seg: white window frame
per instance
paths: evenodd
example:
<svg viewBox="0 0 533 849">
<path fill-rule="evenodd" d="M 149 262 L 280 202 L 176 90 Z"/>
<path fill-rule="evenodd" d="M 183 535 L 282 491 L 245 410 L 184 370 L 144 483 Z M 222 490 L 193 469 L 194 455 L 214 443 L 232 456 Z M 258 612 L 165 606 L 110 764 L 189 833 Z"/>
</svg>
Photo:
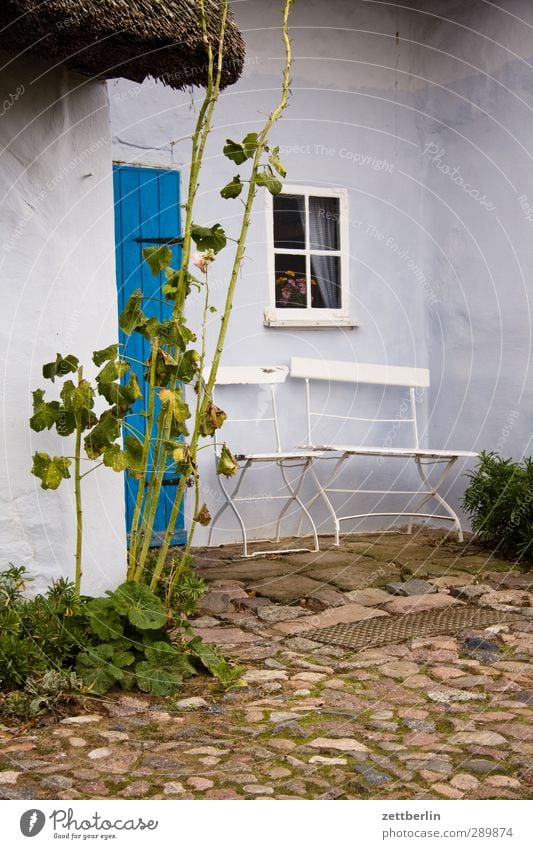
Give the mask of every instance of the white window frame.
<svg viewBox="0 0 533 849">
<path fill-rule="evenodd" d="M 359 324 L 350 318 L 350 261 L 349 236 L 348 191 L 342 188 L 322 187 L 307 185 L 284 185 L 282 194 L 304 196 L 306 213 L 306 243 L 309 237 L 308 217 L 309 213 L 309 197 L 334 197 L 339 199 L 339 248 L 338 252 L 313 250 L 307 247 L 303 250 L 274 248 L 273 196 L 266 192 L 267 242 L 267 266 L 269 293 L 269 306 L 265 309 L 264 322 L 265 326 L 314 327 L 330 327 L 334 326 L 353 327 Z M 275 255 L 281 254 L 302 255 L 306 257 L 308 286 L 307 303 L 311 303 L 309 288 L 310 282 L 310 255 L 338 255 L 340 259 L 341 309 L 314 308 L 310 306 L 303 308 L 276 308 L 275 279 Z"/>
</svg>

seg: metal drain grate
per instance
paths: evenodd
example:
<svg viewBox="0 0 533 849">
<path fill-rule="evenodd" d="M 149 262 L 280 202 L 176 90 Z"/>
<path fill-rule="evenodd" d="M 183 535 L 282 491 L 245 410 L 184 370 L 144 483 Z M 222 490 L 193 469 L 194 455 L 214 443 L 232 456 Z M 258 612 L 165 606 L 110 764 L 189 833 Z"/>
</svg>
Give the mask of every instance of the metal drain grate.
<svg viewBox="0 0 533 849">
<path fill-rule="evenodd" d="M 441 635 L 452 635 L 471 628 L 484 628 L 491 625 L 518 621 L 522 618 L 517 614 L 494 610 L 488 608 L 463 607 L 455 609 L 451 608 L 437 611 L 427 611 L 393 617 L 377 617 L 358 622 L 340 624 L 324 628 L 307 631 L 303 634 L 306 638 L 320 642 L 350 648 L 356 650 L 400 642 L 416 637 L 425 637 Z"/>
</svg>

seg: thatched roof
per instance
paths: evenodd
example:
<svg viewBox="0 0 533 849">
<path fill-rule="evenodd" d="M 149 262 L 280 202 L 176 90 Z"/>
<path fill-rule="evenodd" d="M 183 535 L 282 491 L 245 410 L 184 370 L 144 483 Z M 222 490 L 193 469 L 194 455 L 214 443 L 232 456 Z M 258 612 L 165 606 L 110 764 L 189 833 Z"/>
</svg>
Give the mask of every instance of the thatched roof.
<svg viewBox="0 0 533 849">
<path fill-rule="evenodd" d="M 198 3 L 194 0 L 43 0 L 0 0 L 0 48 L 37 56 L 63 64 L 68 68 L 88 76 L 101 78 L 124 77 L 140 83 L 149 75 L 175 88 L 181 89 L 190 85 L 205 85 L 207 78 L 207 57 L 198 16 Z M 222 80 L 223 87 L 236 81 L 242 71 L 245 49 L 242 37 L 231 17 L 226 25 L 224 70 Z M 214 46 L 219 42 L 221 0 L 204 0 L 207 17 L 208 33 Z"/>
</svg>

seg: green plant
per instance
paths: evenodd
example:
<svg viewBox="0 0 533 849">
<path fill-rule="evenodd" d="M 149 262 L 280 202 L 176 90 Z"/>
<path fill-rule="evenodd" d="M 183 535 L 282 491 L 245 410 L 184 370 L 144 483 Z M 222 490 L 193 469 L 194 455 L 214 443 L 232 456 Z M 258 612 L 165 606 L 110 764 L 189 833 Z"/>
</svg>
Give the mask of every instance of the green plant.
<svg viewBox="0 0 533 849">
<path fill-rule="evenodd" d="M 83 369 L 74 355 L 63 356 L 58 353 L 55 361 L 45 364 L 42 369 L 43 377 L 55 382 L 56 378 L 65 378 L 68 374 L 76 373 L 76 383 L 66 378 L 59 394 L 60 400 L 45 401 L 45 391 L 37 388 L 33 393 L 33 412 L 29 427 L 38 432 L 54 427 L 61 437 L 74 437 L 74 456 L 52 456 L 43 452 L 34 452 L 32 473 L 40 479 L 42 488 L 56 490 L 62 481 L 71 477 L 70 469 L 74 461 L 74 483 L 76 512 L 75 588 L 79 595 L 81 587 L 82 567 L 83 518 L 81 480 L 102 464 L 118 472 L 128 468 L 132 474 L 140 474 L 141 443 L 135 435 L 126 436 L 124 451 L 118 441 L 125 416 L 141 393 L 138 382 L 128 363 L 118 358 L 118 344 L 93 352 L 93 362 L 98 367 L 103 366 L 95 378 L 96 388 L 83 377 Z M 93 411 L 96 394 L 104 398 L 109 406 L 97 417 Z M 82 434 L 88 431 L 84 441 L 86 457 L 82 457 Z M 90 466 L 85 472 L 81 472 L 82 461 L 90 462 Z M 128 373 L 128 383 L 123 381 Z M 97 464 L 91 462 L 101 459 Z"/>
<path fill-rule="evenodd" d="M 476 470 L 468 475 L 470 482 L 465 492 L 463 506 L 470 516 L 473 530 L 480 541 L 495 547 L 505 556 L 518 559 L 530 559 L 533 555 L 533 462 L 531 458 L 525 458 L 519 463 L 506 459 L 493 452 L 482 452 Z"/>
<path fill-rule="evenodd" d="M 13 690 L 0 697 L 0 712 L 7 717 L 23 720 L 28 720 L 47 713 L 56 713 L 61 712 L 63 708 L 87 694 L 86 690 L 82 681 L 74 672 L 66 672 L 62 670 L 48 670 L 41 675 L 28 678 L 22 690 Z"/>
</svg>

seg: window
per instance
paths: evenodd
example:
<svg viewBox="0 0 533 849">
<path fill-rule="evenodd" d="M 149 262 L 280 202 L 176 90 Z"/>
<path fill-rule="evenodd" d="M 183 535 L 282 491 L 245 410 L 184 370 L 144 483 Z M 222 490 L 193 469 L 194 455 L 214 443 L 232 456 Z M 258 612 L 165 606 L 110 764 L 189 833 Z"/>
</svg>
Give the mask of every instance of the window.
<svg viewBox="0 0 533 849">
<path fill-rule="evenodd" d="M 349 320 L 349 265 L 347 199 L 345 190 L 286 186 L 281 194 L 268 198 L 269 262 L 270 307 L 265 311 L 265 324 L 276 326 L 315 326 L 354 325 Z"/>
</svg>

